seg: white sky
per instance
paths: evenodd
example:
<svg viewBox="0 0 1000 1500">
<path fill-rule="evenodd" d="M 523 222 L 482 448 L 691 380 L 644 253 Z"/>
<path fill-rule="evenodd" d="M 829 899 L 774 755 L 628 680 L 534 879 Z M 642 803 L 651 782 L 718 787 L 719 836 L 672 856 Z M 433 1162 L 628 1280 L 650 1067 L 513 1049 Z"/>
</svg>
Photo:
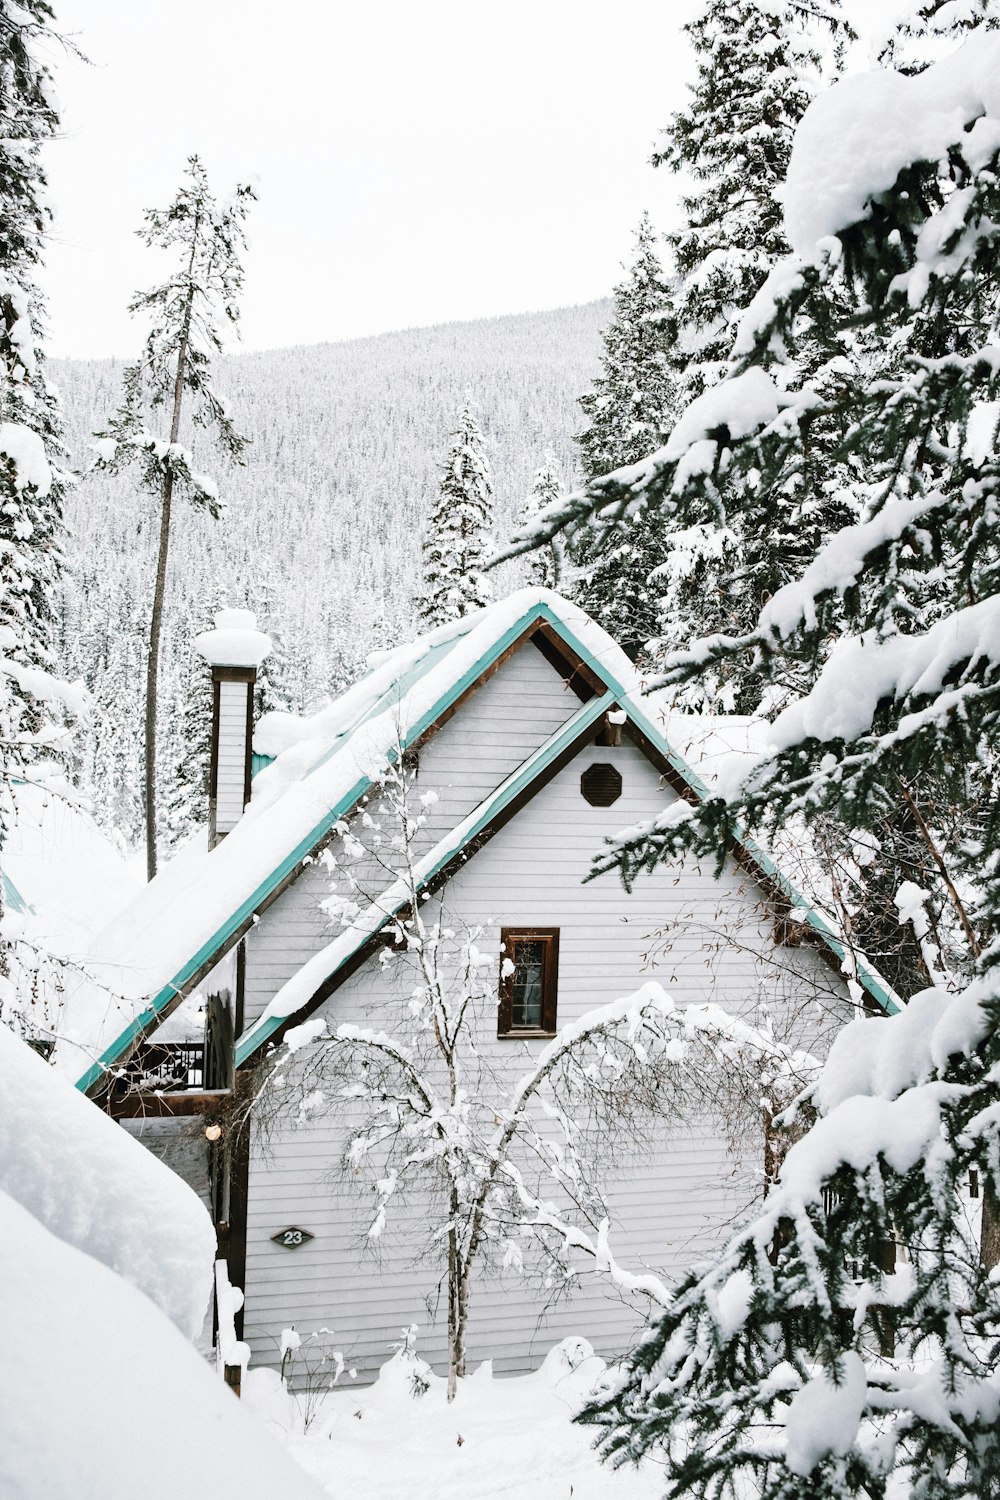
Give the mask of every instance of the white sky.
<svg viewBox="0 0 1000 1500">
<path fill-rule="evenodd" d="M 647 166 L 655 134 L 683 99 L 693 63 L 681 27 L 701 0 L 333 0 L 299 0 L 282 8 L 260 0 L 56 0 L 58 25 L 79 43 L 92 65 L 61 60 L 56 71 L 65 135 L 47 154 L 51 198 L 57 214 L 45 279 L 53 355 L 131 354 L 142 335 L 125 311 L 131 293 L 155 280 L 158 267 L 134 234 L 144 208 L 169 203 L 188 154 L 199 152 L 220 194 L 238 180 L 252 180 L 261 200 L 251 209 L 242 341 L 250 349 L 313 343 L 450 320 L 566 305 L 606 295 L 617 278 L 643 207 L 661 228 L 673 222 L 676 187 L 668 172 Z M 901 0 L 849 0 L 858 26 L 899 7 Z"/>
</svg>

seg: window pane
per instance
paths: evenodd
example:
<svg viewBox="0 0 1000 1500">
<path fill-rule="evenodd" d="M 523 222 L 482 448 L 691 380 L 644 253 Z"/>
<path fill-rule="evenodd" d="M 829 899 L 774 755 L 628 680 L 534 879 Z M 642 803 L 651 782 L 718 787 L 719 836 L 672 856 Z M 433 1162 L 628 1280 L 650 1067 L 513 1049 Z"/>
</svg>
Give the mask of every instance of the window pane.
<svg viewBox="0 0 1000 1500">
<path fill-rule="evenodd" d="M 540 940 L 523 940 L 515 943 L 513 957 L 515 973 L 513 977 L 512 1028 L 542 1028 L 542 993 L 546 944 Z"/>
</svg>

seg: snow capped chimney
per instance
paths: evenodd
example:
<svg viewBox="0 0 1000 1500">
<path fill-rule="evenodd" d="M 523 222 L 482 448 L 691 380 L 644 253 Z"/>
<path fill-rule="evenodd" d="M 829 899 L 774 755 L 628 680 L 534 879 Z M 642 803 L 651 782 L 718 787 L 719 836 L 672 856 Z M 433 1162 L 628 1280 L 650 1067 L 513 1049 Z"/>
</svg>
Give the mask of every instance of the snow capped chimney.
<svg viewBox="0 0 1000 1500">
<path fill-rule="evenodd" d="M 213 684 L 213 718 L 211 747 L 209 848 L 214 847 L 238 822 L 250 797 L 253 691 L 258 669 L 272 647 L 269 637 L 257 629 L 254 612 L 240 609 L 224 609 L 215 614 L 215 628 L 196 637 L 193 644 L 211 668 Z"/>
</svg>

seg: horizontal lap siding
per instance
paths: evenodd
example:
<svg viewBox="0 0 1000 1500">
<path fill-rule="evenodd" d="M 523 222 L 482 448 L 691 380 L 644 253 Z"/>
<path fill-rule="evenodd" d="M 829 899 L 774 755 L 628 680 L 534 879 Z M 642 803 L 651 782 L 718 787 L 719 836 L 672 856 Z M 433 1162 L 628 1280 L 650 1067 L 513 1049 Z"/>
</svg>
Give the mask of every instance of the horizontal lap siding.
<svg viewBox="0 0 1000 1500">
<path fill-rule="evenodd" d="M 640 878 L 630 896 L 612 874 L 582 883 L 602 839 L 651 816 L 673 798 L 644 757 L 629 744 L 613 749 L 595 746 L 583 752 L 482 848 L 445 890 L 448 912 L 470 926 L 493 921 L 493 945 L 498 947 L 500 926 L 559 926 L 559 1023 L 634 990 L 649 977 L 664 981 L 679 1004 L 711 999 L 742 1010 L 754 1004 L 761 989 L 807 996 L 814 981 L 830 992 L 838 987 L 811 950 L 781 951 L 793 974 L 779 981 L 757 958 L 772 953 L 772 920 L 752 882 L 730 863 L 716 882 L 710 861 L 667 867 Z M 371 1378 L 404 1324 L 420 1326 L 419 1348 L 440 1368 L 444 1353 L 443 1304 L 433 1322 L 425 1304 L 439 1273 L 436 1262 L 413 1263 L 428 1222 L 418 1203 L 390 1218 L 382 1264 L 365 1254 L 365 1231 L 371 1217 L 370 1166 L 360 1179 L 364 1192 L 346 1189 L 335 1168 L 343 1141 L 327 1120 L 277 1134 L 270 1160 L 256 1156 L 251 1176 L 246 1331 L 258 1358 L 274 1360 L 275 1338 L 292 1322 L 304 1333 L 325 1325 L 363 1378 Z M 753 1142 L 738 1177 L 718 1130 L 707 1126 L 697 1131 L 663 1126 L 656 1154 L 615 1175 L 608 1199 L 613 1216 L 612 1249 L 625 1267 L 678 1278 L 719 1239 L 753 1187 L 759 1147 Z M 573 1295 L 546 1313 L 546 1294 L 511 1275 L 484 1279 L 473 1295 L 470 1358 L 493 1358 L 499 1371 L 532 1368 L 552 1342 L 571 1333 L 584 1335 L 608 1358 L 626 1351 L 644 1324 L 645 1301 L 626 1303 L 580 1260 L 580 1285 Z M 342 986 L 327 1007 L 331 1019 L 392 1026 L 412 979 L 369 963 Z M 623 796 L 609 809 L 592 808 L 580 794 L 580 775 L 588 763 L 615 763 L 623 777 Z M 485 1053 L 509 1080 L 524 1072 L 538 1046 L 497 1042 L 492 1011 L 482 1037 Z M 300 1250 L 286 1251 L 270 1243 L 270 1235 L 292 1223 L 311 1230 L 317 1239 Z M 420 769 L 421 781 L 440 769 L 425 752 Z M 673 948 L 657 952 L 657 930 Z M 495 733 L 506 743 L 502 721 Z"/>
<path fill-rule="evenodd" d="M 439 800 L 428 811 L 426 834 L 428 843 L 436 842 L 453 828 L 578 710 L 581 701 L 530 642 L 515 653 L 421 749 L 417 785 L 419 792 L 433 791 Z"/>
<path fill-rule="evenodd" d="M 569 690 L 537 649 L 528 644 L 508 660 L 420 751 L 418 791 L 433 790 L 439 799 L 430 809 L 421 842 L 424 848 L 437 841 L 474 808 L 577 710 L 581 701 Z M 279 987 L 334 936 L 334 928 L 319 906 L 331 889 L 331 877 L 320 865 L 310 865 L 268 909 L 248 937 L 244 1008 L 246 1026 L 256 1020 Z"/>
<path fill-rule="evenodd" d="M 250 689 L 247 683 L 223 681 L 219 684 L 218 772 L 216 796 L 216 826 L 219 832 L 230 832 L 242 816 L 244 809 L 246 762 L 247 696 Z"/>
</svg>

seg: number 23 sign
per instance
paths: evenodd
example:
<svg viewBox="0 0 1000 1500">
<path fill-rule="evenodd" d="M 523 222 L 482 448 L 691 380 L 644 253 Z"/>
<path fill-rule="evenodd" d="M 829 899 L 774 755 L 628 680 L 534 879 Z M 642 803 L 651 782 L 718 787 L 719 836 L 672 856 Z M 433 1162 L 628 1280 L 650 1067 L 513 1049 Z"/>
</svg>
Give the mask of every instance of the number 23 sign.
<svg viewBox="0 0 1000 1500">
<path fill-rule="evenodd" d="M 285 1248 L 298 1248 L 314 1238 L 313 1234 L 299 1227 L 293 1226 L 282 1230 L 271 1236 L 273 1242 Z"/>
</svg>

